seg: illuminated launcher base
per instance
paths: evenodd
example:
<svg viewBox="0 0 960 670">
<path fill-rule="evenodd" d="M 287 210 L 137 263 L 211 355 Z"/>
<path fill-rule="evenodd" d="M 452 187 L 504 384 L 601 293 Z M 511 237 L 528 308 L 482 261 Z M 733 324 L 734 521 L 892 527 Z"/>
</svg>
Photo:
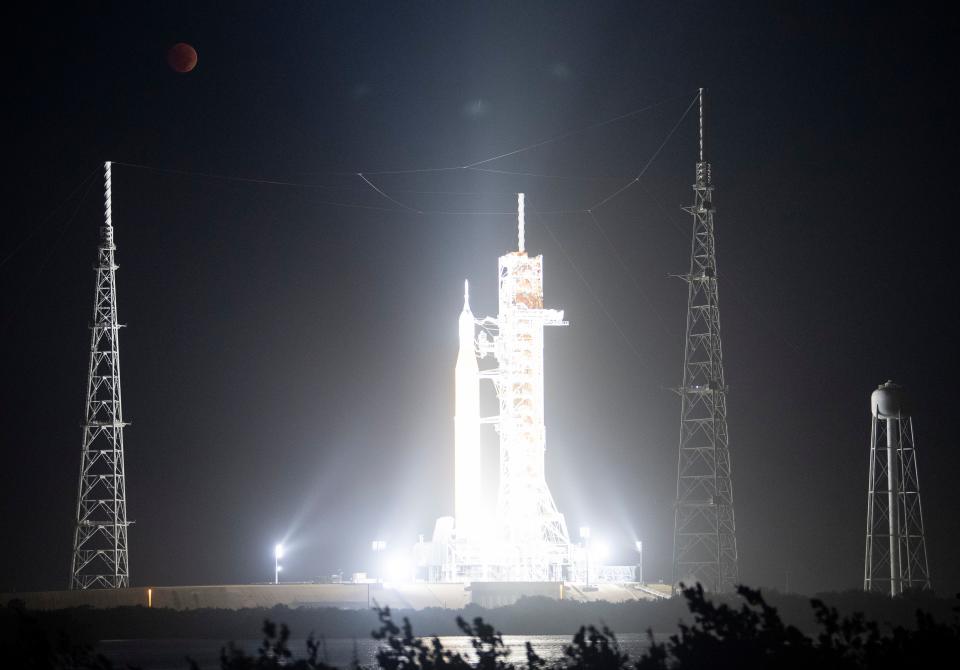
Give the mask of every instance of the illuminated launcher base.
<svg viewBox="0 0 960 670">
<path fill-rule="evenodd" d="M 463 541 L 455 537 L 455 521 L 453 517 L 440 517 L 435 525 L 432 541 L 422 541 L 414 546 L 415 581 L 474 584 L 472 588 L 483 582 L 568 584 L 568 598 L 575 598 L 580 591 L 609 591 L 608 586 L 619 585 L 637 590 L 636 598 L 659 597 L 663 595 L 650 585 L 644 586 L 639 582 L 640 578 L 637 565 L 609 565 L 604 562 L 607 554 L 599 548 L 573 544 L 559 546 L 541 545 L 528 551 L 492 537 L 487 540 Z"/>
</svg>

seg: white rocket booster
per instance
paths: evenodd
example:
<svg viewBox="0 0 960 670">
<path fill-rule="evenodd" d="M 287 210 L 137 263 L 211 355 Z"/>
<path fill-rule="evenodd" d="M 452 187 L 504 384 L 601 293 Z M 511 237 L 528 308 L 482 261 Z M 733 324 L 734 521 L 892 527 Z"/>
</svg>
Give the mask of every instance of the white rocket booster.
<svg viewBox="0 0 960 670">
<path fill-rule="evenodd" d="M 469 305 L 468 284 L 465 280 L 464 305 L 459 320 L 459 350 L 455 371 L 455 509 L 456 531 L 458 539 L 476 537 L 481 524 L 481 481 L 482 465 L 480 443 L 479 372 L 474 345 L 475 321 Z"/>
</svg>

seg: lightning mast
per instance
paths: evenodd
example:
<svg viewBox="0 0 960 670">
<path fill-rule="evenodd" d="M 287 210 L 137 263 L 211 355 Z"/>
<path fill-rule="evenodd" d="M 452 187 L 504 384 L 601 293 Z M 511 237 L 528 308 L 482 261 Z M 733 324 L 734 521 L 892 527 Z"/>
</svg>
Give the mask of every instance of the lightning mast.
<svg viewBox="0 0 960 670">
<path fill-rule="evenodd" d="M 701 583 L 705 589 L 719 592 L 731 590 L 739 579 L 727 420 L 726 386 L 722 361 L 712 196 L 711 168 L 706 155 L 704 127 L 704 91 L 699 90 L 699 152 L 694 186 L 695 200 L 693 206 L 685 209 L 694 216 L 689 274 L 683 276 L 688 285 L 688 293 L 683 382 L 678 391 L 681 398 L 681 426 L 675 518 L 673 572 L 673 582 Z"/>
<path fill-rule="evenodd" d="M 114 261 L 115 244 L 112 222 L 111 162 L 105 162 L 105 217 L 101 232 L 96 270 L 96 287 L 91 339 L 81 464 L 78 490 L 70 582 L 70 589 L 129 587 L 128 533 L 123 440 L 123 420 L 121 395 L 115 274 L 117 267 Z"/>
</svg>

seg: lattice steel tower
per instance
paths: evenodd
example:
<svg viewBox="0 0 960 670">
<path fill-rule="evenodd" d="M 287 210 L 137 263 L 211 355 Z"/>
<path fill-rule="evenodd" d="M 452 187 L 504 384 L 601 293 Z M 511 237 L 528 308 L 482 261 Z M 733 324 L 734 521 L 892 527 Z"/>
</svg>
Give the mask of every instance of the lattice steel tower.
<svg viewBox="0 0 960 670">
<path fill-rule="evenodd" d="M 101 233 L 96 270 L 96 289 L 91 338 L 86 405 L 70 581 L 70 589 L 129 587 L 128 536 L 123 439 L 124 422 L 122 413 L 117 316 L 114 254 L 115 250 L 111 203 L 111 162 L 105 162 L 105 218 Z"/>
<path fill-rule="evenodd" d="M 683 384 L 678 390 L 681 397 L 681 433 L 679 447 L 677 493 L 675 512 L 673 583 L 701 583 L 707 591 L 730 591 L 738 582 L 738 559 L 736 542 L 727 421 L 726 387 L 722 359 L 714 230 L 713 189 L 710 164 L 706 157 L 704 130 L 704 91 L 699 90 L 699 159 L 696 165 L 695 198 L 693 206 L 685 209 L 694 216 L 689 274 L 683 276 L 689 286 L 685 342 Z"/>
<path fill-rule="evenodd" d="M 889 380 L 871 394 L 872 422 L 868 487 L 864 590 L 884 592 L 894 596 L 913 589 L 931 589 L 920 497 L 914 432 L 908 403 L 903 388 Z"/>
</svg>

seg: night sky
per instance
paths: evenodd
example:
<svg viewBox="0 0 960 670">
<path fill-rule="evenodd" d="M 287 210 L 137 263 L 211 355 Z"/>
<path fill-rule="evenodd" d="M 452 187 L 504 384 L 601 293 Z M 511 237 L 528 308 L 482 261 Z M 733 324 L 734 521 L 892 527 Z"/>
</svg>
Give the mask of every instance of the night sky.
<svg viewBox="0 0 960 670">
<path fill-rule="evenodd" d="M 708 89 L 708 144 L 714 172 L 720 296 L 740 570 L 747 584 L 811 592 L 862 587 L 871 390 L 889 378 L 904 385 L 914 400 L 921 489 L 934 587 L 946 595 L 960 590 L 960 517 L 957 513 L 957 259 L 948 237 L 955 215 L 955 22 L 919 10 L 855 3 L 812 3 L 468 2 L 82 3 L 7 18 L 6 184 L 0 241 L 3 351 L 0 591 L 65 588 L 69 570 L 98 234 L 102 213 L 100 163 L 117 160 L 114 196 L 124 406 L 132 584 L 139 586 L 263 581 L 272 578 L 274 542 L 287 542 L 286 578 L 301 579 L 371 568 L 371 539 L 402 548 L 453 510 L 453 371 L 463 278 L 471 280 L 474 314 L 496 312 L 496 257 L 515 248 L 515 192 L 527 193 L 527 249 L 544 255 L 546 303 L 565 310 L 571 326 L 548 331 L 546 343 L 547 477 L 571 530 L 588 524 L 615 549 L 614 562 L 634 562 L 633 539 L 644 540 L 646 578 L 670 578 L 679 409 L 686 285 L 668 275 L 687 271 L 696 142 L 695 114 L 687 115 L 637 183 L 587 214 L 583 213 L 641 173 L 702 85 Z M 178 75 L 165 63 L 166 50 L 180 40 L 196 46 L 196 70 Z M 563 139 L 466 170 L 372 174 L 466 165 L 573 132 Z M 497 441 L 491 429 L 484 446 L 493 459 Z M 388 199 L 355 175 L 363 171 Z"/>
</svg>

